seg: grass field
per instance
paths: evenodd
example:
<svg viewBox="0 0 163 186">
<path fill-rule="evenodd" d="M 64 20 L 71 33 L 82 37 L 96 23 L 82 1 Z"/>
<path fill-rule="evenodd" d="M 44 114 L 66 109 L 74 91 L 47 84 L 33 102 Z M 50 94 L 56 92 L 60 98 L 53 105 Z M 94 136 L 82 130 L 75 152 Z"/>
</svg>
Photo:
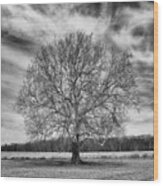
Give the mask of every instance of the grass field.
<svg viewBox="0 0 163 186">
<path fill-rule="evenodd" d="M 26 153 L 26 156 L 20 156 L 20 153 L 14 156 L 9 153 L 7 158 L 7 153 L 2 153 L 1 172 L 1 176 L 6 177 L 28 177 L 51 178 L 56 178 L 91 179 L 103 179 L 126 180 L 153 180 L 153 152 L 147 152 L 141 153 L 143 152 L 118 153 L 120 152 L 109 153 L 105 152 L 101 153 L 83 153 L 82 158 L 85 162 L 85 164 L 75 166 L 70 164 L 69 158 L 71 154 L 67 153 L 53 153 L 53 158 L 47 153 L 43 153 L 38 158 L 38 153 L 32 153 L 30 154 Z M 36 156 L 33 155 L 36 154 Z"/>
</svg>

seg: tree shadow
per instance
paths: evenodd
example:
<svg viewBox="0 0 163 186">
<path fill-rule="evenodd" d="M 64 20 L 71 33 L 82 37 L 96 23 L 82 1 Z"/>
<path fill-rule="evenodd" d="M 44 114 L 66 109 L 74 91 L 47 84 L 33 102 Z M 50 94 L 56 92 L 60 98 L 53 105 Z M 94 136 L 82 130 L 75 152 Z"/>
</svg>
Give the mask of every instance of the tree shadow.
<svg viewBox="0 0 163 186">
<path fill-rule="evenodd" d="M 42 167 L 78 167 L 82 168 L 87 167 L 110 167 L 114 168 L 124 166 L 126 166 L 127 163 L 122 161 L 118 161 L 117 159 L 112 159 L 107 161 L 97 160 L 92 160 L 94 161 L 88 160 L 82 160 L 80 164 L 72 164 L 70 160 L 65 158 L 51 158 L 49 159 L 35 159 L 23 160 L 23 163 L 26 167 L 26 165 Z"/>
</svg>

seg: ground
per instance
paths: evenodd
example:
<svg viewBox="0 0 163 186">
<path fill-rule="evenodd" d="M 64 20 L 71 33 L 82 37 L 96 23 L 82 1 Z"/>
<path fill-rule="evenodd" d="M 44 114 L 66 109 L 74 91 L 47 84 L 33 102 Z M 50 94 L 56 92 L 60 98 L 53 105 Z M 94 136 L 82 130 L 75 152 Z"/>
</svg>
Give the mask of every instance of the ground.
<svg viewBox="0 0 163 186">
<path fill-rule="evenodd" d="M 1 176 L 6 177 L 28 177 L 51 178 L 56 178 L 91 179 L 101 179 L 124 180 L 153 180 L 153 157 L 145 155 L 141 157 L 136 155 L 133 155 L 128 157 L 124 156 L 120 157 L 113 157 L 109 158 L 106 156 L 83 157 L 85 164 L 81 165 L 72 165 L 69 160 L 69 158 L 63 157 L 59 158 L 59 157 L 48 158 L 42 157 L 38 158 L 15 158 L 13 157 L 9 159 L 5 157 L 2 158 L 1 167 Z"/>
</svg>

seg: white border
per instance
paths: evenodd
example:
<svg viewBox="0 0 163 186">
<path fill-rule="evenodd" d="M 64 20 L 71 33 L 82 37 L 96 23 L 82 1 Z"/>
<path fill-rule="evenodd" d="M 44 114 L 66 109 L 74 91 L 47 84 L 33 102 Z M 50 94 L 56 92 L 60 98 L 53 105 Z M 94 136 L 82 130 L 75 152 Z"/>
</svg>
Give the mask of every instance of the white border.
<svg viewBox="0 0 163 186">
<path fill-rule="evenodd" d="M 89 2 L 118 2 L 123 1 L 121 2 L 127 1 L 125 2 L 129 1 L 128 2 L 134 1 L 133 2 L 137 1 L 141 1 L 139 2 L 144 1 L 142 0 L 46 0 L 48 1 L 44 0 L 1 0 L 0 4 L 25 4 L 23 3 L 28 4 L 28 3 L 30 4 L 34 4 L 38 3 L 39 4 L 44 3 L 48 4 L 46 3 L 74 3 Z M 144 0 L 145 1 L 153 1 L 151 0 Z M 156 2 L 160 1 L 161 0 L 156 0 Z"/>
<path fill-rule="evenodd" d="M 129 186 L 132 184 L 147 186 L 148 185 L 157 185 L 162 186 L 163 184 L 163 164 L 162 160 L 163 154 L 163 150 L 161 142 L 163 141 L 163 135 L 161 135 L 161 133 L 163 134 L 163 113 L 162 115 L 163 109 L 163 50 L 163 33 L 163 0 L 158 0 L 159 8 L 158 13 L 159 11 L 159 69 L 158 67 L 159 71 L 158 73 L 159 77 L 159 92 L 158 96 L 159 100 L 159 149 L 159 180 L 155 182 L 151 182 L 129 181 L 125 181 L 95 180 L 83 180 L 51 179 L 27 178 L 0 178 L 0 185 L 5 186 L 11 186 L 9 185 L 16 186 L 28 186 L 30 183 L 30 186 L 35 186 L 36 184 L 40 186 L 44 186 L 46 183 L 46 186 L 50 186 L 50 185 L 54 184 L 58 186 L 69 186 L 67 185 L 76 186 L 90 186 L 91 183 L 94 186 L 106 186 L 110 185 L 121 186 Z M 1 0 L 0 4 L 9 4 L 30 3 L 39 3 L 37 4 L 46 3 L 52 3 L 77 2 L 99 2 L 101 1 L 93 0 L 81 0 L 83 1 L 78 0 L 72 1 L 74 0 L 47 0 L 49 1 L 43 0 Z M 129 0 L 132 1 L 142 1 L 140 0 Z M 116 1 L 118 0 L 113 0 L 110 2 Z M 105 2 L 106 0 L 102 1 L 101 2 Z M 121 1 L 123 0 L 119 0 L 117 1 Z M 1 66 L 0 69 L 1 71 Z"/>
</svg>

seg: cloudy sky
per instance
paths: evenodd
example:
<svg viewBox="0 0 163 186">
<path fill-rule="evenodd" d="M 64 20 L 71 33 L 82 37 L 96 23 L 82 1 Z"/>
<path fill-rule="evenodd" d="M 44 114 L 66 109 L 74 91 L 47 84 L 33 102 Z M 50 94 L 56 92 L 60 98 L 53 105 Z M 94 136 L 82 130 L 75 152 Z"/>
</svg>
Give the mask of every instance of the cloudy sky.
<svg viewBox="0 0 163 186">
<path fill-rule="evenodd" d="M 36 52 L 38 51 L 40 46 L 51 41 L 56 37 L 61 37 L 70 32 L 78 30 L 88 33 L 93 33 L 94 40 L 101 40 L 107 44 L 108 48 L 114 46 L 121 49 L 127 49 L 131 51 L 133 55 L 132 61 L 134 64 L 134 68 L 138 75 L 137 79 L 141 103 L 140 106 L 140 111 L 132 110 L 129 111 L 129 119 L 125 124 L 127 136 L 128 135 L 153 134 L 153 3 L 145 2 L 147 3 L 133 3 L 113 4 L 109 3 L 83 4 L 64 4 L 24 5 L 2 5 L 1 14 L 1 55 L 1 93 L 2 97 L 1 118 L 1 139 L 2 143 L 23 142 L 29 140 L 25 133 L 23 117 L 14 110 L 15 101 L 23 81 L 26 70 Z"/>
</svg>

